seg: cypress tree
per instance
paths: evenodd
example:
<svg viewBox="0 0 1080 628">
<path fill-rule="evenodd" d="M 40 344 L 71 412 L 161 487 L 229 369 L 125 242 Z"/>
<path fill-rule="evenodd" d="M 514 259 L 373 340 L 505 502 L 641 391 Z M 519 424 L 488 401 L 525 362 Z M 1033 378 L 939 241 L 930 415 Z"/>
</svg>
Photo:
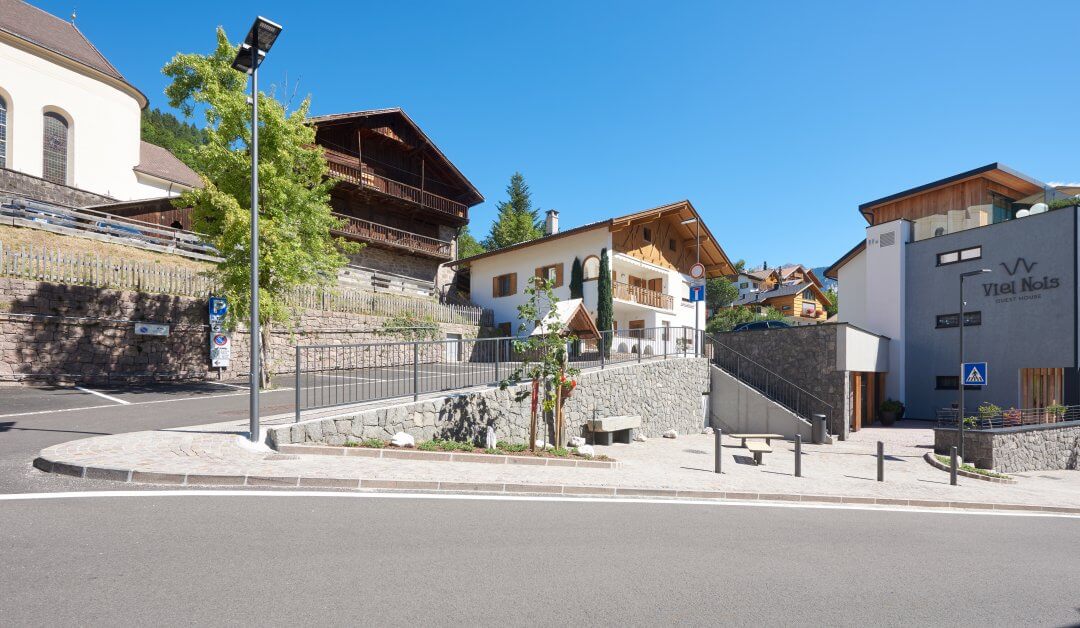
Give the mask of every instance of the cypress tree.
<svg viewBox="0 0 1080 628">
<path fill-rule="evenodd" d="M 605 356 L 609 353 L 613 338 L 611 331 L 613 327 L 613 299 L 610 267 L 606 248 L 601 250 L 599 273 L 597 281 L 598 302 L 597 309 L 597 328 L 604 336 L 604 346 Z"/>
<path fill-rule="evenodd" d="M 578 299 L 583 298 L 583 269 L 582 264 L 579 258 L 575 257 L 572 265 L 569 285 L 570 295 L 570 299 Z"/>
</svg>

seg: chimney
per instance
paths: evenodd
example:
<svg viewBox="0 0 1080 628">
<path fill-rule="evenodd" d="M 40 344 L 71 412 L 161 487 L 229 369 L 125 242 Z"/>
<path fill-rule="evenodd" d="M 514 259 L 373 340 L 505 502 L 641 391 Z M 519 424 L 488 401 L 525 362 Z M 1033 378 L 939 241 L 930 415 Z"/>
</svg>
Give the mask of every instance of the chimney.
<svg viewBox="0 0 1080 628">
<path fill-rule="evenodd" d="M 551 209 L 546 212 L 545 224 L 544 231 L 545 235 L 552 235 L 558 233 L 559 229 L 559 220 L 558 222 L 559 213 L 557 210 Z"/>
</svg>

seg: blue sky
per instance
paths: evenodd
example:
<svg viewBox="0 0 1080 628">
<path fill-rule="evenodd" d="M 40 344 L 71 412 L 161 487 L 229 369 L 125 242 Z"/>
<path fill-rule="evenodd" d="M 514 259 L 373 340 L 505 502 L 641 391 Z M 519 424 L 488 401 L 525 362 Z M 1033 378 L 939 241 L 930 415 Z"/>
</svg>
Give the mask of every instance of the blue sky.
<svg viewBox="0 0 1080 628">
<path fill-rule="evenodd" d="M 166 12 L 148 11 L 146 2 L 38 0 L 34 4 L 64 17 L 78 4 L 78 26 L 128 78 L 164 109 L 162 66 L 175 52 L 210 51 L 215 26 L 222 25 L 235 41 L 245 33 L 257 11 L 286 26 L 263 69 L 262 83 L 298 81 L 301 94 L 312 94 L 314 114 L 401 105 L 489 199 L 472 213 L 472 232 L 484 235 L 512 172 L 523 172 L 541 208 L 559 208 L 565 227 L 687 198 L 697 207 L 730 256 L 751 262 L 829 264 L 864 236 L 857 204 L 997 160 L 1043 181 L 1080 180 L 1077 70 L 1080 54 L 1068 30 L 1080 17 L 1080 3 L 931 2 L 927 3 L 825 2 L 296 2 L 229 3 L 194 0 L 171 4 Z"/>
</svg>

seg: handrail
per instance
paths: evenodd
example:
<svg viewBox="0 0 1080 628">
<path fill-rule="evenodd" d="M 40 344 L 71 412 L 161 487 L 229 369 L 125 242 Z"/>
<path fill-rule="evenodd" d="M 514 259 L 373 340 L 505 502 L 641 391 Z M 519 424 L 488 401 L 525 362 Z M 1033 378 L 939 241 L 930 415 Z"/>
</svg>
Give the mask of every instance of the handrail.
<svg viewBox="0 0 1080 628">
<path fill-rule="evenodd" d="M 646 288 L 631 285 L 627 283 L 617 281 L 612 283 L 614 289 L 613 298 L 620 299 L 626 301 L 631 301 L 648 306 L 671 310 L 674 304 L 673 297 L 667 294 Z"/>
<path fill-rule="evenodd" d="M 746 355 L 739 352 L 727 345 L 717 340 L 711 335 L 706 332 L 706 338 L 715 344 L 723 347 L 737 356 L 768 372 L 780 380 L 802 390 L 806 394 L 811 397 L 832 408 L 832 405 L 807 391 L 797 384 L 786 378 Z"/>
<path fill-rule="evenodd" d="M 333 212 L 334 217 L 347 221 L 345 225 L 332 231 L 345 236 L 353 236 L 384 243 L 414 251 L 428 253 L 449 259 L 452 255 L 452 242 L 415 233 L 347 215 Z"/>
<path fill-rule="evenodd" d="M 328 168 L 333 176 L 368 189 L 372 189 L 440 212 L 462 218 L 467 216 L 467 205 L 432 193 L 417 187 L 400 182 L 377 174 L 365 164 L 359 167 L 331 159 L 327 159 Z M 327 151 L 328 158 L 341 154 Z"/>
</svg>

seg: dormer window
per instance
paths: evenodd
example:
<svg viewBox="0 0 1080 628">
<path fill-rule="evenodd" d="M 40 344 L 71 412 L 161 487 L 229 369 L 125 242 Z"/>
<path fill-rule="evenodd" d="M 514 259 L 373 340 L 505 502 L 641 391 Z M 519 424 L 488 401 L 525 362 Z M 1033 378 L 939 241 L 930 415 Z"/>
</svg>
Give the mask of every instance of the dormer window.
<svg viewBox="0 0 1080 628">
<path fill-rule="evenodd" d="M 652 243 L 652 232 L 650 227 L 644 227 L 642 232 L 643 236 L 643 240 L 647 243 Z"/>
</svg>

